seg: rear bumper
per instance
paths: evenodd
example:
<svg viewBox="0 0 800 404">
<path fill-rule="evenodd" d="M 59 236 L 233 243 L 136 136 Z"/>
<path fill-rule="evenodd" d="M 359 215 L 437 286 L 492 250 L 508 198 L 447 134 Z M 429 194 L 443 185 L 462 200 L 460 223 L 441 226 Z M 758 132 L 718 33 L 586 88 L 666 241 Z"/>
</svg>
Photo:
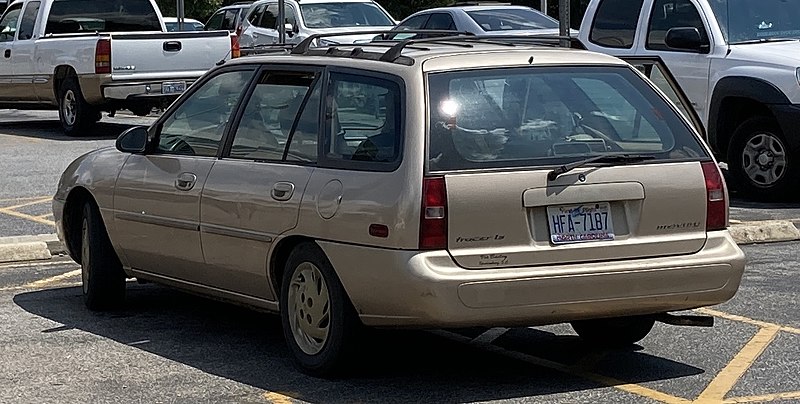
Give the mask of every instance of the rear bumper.
<svg viewBox="0 0 800 404">
<path fill-rule="evenodd" d="M 551 324 L 581 319 L 657 313 L 713 305 L 727 301 L 737 292 L 746 262 L 744 256 L 727 231 L 711 232 L 705 247 L 697 253 L 690 255 L 584 264 L 488 270 L 469 270 L 458 267 L 446 252 L 422 252 L 389 250 L 324 242 L 318 242 L 331 261 L 363 322 L 369 326 L 431 328 L 473 326 L 502 326 Z"/>
<path fill-rule="evenodd" d="M 132 81 L 112 80 L 111 75 L 94 75 L 85 75 L 80 77 L 80 85 L 84 97 L 90 104 L 97 105 L 101 105 L 111 103 L 129 101 L 143 101 L 164 99 L 169 100 L 176 98 L 180 95 L 179 93 L 171 94 L 162 94 L 162 83 L 167 82 L 184 81 L 187 88 L 197 79 L 196 77 L 158 80 L 140 80 Z"/>
</svg>

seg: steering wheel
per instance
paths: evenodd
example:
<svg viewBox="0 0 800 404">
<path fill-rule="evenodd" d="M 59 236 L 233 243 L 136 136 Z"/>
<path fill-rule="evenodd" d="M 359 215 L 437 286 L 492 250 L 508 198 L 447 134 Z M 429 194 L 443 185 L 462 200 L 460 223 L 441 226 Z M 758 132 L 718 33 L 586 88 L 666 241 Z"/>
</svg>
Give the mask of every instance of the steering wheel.
<svg viewBox="0 0 800 404">
<path fill-rule="evenodd" d="M 169 152 L 177 154 L 190 155 L 196 155 L 195 150 L 191 146 L 191 145 L 184 140 L 180 138 L 176 138 L 176 141 L 168 148 Z"/>
</svg>

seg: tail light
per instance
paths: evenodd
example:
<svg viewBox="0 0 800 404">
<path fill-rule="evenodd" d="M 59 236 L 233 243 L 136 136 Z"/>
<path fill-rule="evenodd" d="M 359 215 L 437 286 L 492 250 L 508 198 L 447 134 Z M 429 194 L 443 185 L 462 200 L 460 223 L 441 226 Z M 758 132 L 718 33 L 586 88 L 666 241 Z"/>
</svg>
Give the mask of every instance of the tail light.
<svg viewBox="0 0 800 404">
<path fill-rule="evenodd" d="M 706 231 L 721 230 L 726 229 L 728 220 L 727 213 L 727 204 L 725 190 L 725 185 L 719 169 L 716 163 L 712 161 L 702 163 L 702 167 L 705 180 L 707 199 L 707 214 Z"/>
<path fill-rule="evenodd" d="M 425 177 L 423 180 L 419 248 L 423 250 L 447 249 L 447 195 L 444 177 Z"/>
<path fill-rule="evenodd" d="M 106 74 L 111 73 L 111 43 L 110 39 L 99 39 L 96 45 L 95 54 L 95 74 Z"/>
<path fill-rule="evenodd" d="M 239 41 L 239 36 L 235 34 L 230 35 L 231 43 L 231 58 L 239 58 L 241 55 Z"/>
</svg>

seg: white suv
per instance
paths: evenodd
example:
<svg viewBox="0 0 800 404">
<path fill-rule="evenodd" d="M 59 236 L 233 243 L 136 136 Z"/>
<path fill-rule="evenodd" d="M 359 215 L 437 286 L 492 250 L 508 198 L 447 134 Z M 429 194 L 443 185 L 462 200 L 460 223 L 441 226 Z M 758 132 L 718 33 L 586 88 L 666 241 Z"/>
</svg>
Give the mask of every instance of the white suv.
<svg viewBox="0 0 800 404">
<path fill-rule="evenodd" d="M 376 2 L 369 0 L 304 0 L 301 4 L 294 0 L 285 0 L 285 24 L 277 24 L 278 0 L 263 0 L 254 3 L 243 23 L 240 41 L 241 48 L 245 50 L 278 43 L 279 34 L 278 29 L 286 29 L 286 43 L 298 43 L 309 36 L 315 34 L 346 33 L 346 35 L 321 40 L 319 45 L 326 45 L 368 42 L 373 39 L 374 34 L 358 34 L 359 31 L 368 32 L 391 29 L 395 24 L 395 20 Z"/>
</svg>

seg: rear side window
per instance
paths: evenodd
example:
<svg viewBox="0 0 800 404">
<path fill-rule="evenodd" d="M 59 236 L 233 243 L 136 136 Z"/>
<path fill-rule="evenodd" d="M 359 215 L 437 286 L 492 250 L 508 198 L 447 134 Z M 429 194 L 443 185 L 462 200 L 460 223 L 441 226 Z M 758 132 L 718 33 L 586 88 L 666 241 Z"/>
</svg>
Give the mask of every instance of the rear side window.
<svg viewBox="0 0 800 404">
<path fill-rule="evenodd" d="M 40 6 L 40 2 L 37 1 L 28 3 L 23 14 L 22 19 L 20 23 L 18 37 L 19 40 L 28 40 L 32 38 L 36 20 Z"/>
<path fill-rule="evenodd" d="M 588 67 L 560 68 L 540 67 L 531 69 L 497 69 L 478 71 L 431 74 L 429 78 L 430 103 L 429 144 L 429 165 L 431 170 L 449 170 L 559 165 L 582 158 L 609 153 L 648 154 L 659 160 L 677 160 L 707 157 L 705 150 L 686 124 L 669 104 L 665 101 L 634 71 L 626 67 Z"/>
<path fill-rule="evenodd" d="M 634 43 L 636 29 L 643 3 L 643 0 L 602 0 L 598 6 L 590 34 L 590 41 L 598 45 L 611 48 L 621 48 L 630 49 Z"/>
<path fill-rule="evenodd" d="M 224 16 L 224 11 L 219 11 L 212 16 L 208 21 L 205 27 L 205 30 L 217 30 L 221 29 Z"/>
<path fill-rule="evenodd" d="M 121 31 L 162 31 L 161 25 L 155 10 L 149 0 L 53 0 L 46 26 L 46 34 L 106 31 L 116 32 Z"/>
<path fill-rule="evenodd" d="M 456 28 L 454 22 L 452 18 L 449 14 L 445 13 L 433 13 L 430 17 L 426 25 L 426 29 L 439 30 L 453 30 Z"/>
</svg>

